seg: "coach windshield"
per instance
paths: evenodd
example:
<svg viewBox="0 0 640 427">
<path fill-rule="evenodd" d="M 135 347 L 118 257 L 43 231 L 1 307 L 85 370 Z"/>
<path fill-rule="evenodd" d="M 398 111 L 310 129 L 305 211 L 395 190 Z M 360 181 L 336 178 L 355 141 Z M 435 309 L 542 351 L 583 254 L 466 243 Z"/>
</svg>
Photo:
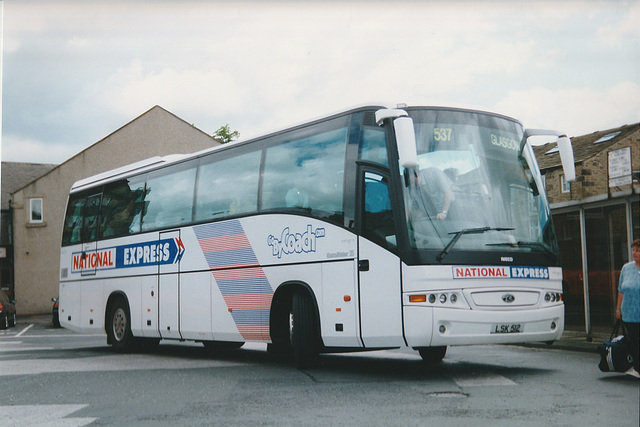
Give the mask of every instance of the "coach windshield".
<svg viewBox="0 0 640 427">
<path fill-rule="evenodd" d="M 411 110 L 410 114 L 414 121 L 418 153 L 418 168 L 405 170 L 405 199 L 410 245 L 415 249 L 437 250 L 439 260 L 456 250 L 487 251 L 493 250 L 525 252 L 556 252 L 556 245 L 550 221 L 550 213 L 532 148 L 526 144 L 524 151 L 519 152 L 524 130 L 519 123 L 504 117 L 474 112 L 437 110 Z"/>
</svg>

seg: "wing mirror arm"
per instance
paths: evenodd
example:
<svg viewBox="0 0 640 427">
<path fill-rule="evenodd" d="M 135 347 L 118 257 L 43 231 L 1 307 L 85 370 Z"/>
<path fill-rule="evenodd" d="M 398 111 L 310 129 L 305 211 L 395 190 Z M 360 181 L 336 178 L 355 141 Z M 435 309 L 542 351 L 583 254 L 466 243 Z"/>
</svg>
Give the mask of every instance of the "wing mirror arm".
<svg viewBox="0 0 640 427">
<path fill-rule="evenodd" d="M 392 119 L 393 123 L 400 165 L 406 169 L 413 169 L 418 166 L 417 153 L 417 148 L 413 121 L 403 109 L 381 109 L 376 112 L 376 123 L 380 126 L 388 119 Z"/>
<path fill-rule="evenodd" d="M 526 129 L 520 147 L 520 153 L 522 153 L 529 138 L 533 136 L 554 136 L 558 137 L 557 144 L 566 181 L 570 182 L 574 181 L 576 177 L 574 156 L 570 138 L 566 134 L 553 130 L 531 129 Z"/>
</svg>

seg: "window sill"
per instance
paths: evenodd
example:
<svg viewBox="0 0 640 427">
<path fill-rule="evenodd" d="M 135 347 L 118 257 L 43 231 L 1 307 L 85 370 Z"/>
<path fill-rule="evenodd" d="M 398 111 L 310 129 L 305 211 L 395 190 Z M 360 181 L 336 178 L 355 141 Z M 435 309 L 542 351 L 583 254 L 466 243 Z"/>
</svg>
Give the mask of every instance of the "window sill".
<svg viewBox="0 0 640 427">
<path fill-rule="evenodd" d="M 37 228 L 46 227 L 47 225 L 46 221 L 45 221 L 41 223 L 27 223 L 26 226 L 28 228 Z"/>
</svg>

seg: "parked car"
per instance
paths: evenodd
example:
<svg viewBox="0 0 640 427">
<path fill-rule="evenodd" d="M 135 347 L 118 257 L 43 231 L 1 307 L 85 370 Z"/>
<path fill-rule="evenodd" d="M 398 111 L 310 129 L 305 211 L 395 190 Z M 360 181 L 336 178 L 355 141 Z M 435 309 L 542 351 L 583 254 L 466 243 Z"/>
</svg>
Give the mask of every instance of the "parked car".
<svg viewBox="0 0 640 427">
<path fill-rule="evenodd" d="M 61 327 L 59 319 L 59 302 L 58 298 L 53 297 L 52 300 L 54 303 L 52 311 L 52 322 L 53 326 L 57 328 Z"/>
<path fill-rule="evenodd" d="M 16 315 L 15 300 L 9 300 L 9 297 L 2 291 L 0 291 L 0 329 L 6 329 L 11 326 L 15 326 L 16 322 Z"/>
</svg>

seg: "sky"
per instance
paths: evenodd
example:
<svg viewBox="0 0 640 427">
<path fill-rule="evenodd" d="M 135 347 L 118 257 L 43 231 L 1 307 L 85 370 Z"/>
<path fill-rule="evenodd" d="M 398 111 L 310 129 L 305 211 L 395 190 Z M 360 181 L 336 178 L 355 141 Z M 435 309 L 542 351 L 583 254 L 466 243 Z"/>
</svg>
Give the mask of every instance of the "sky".
<svg viewBox="0 0 640 427">
<path fill-rule="evenodd" d="M 554 129 L 576 136 L 640 121 L 640 0 L 630 1 L 500 1 L 388 1 L 158 1 L 128 0 L 92 1 L 3 0 L 2 28 L 2 161 L 45 163 L 60 163 L 97 142 L 157 104 L 210 135 L 226 123 L 244 139 L 369 103 L 449 106 L 487 110 L 520 119 L 526 127 Z"/>
</svg>

